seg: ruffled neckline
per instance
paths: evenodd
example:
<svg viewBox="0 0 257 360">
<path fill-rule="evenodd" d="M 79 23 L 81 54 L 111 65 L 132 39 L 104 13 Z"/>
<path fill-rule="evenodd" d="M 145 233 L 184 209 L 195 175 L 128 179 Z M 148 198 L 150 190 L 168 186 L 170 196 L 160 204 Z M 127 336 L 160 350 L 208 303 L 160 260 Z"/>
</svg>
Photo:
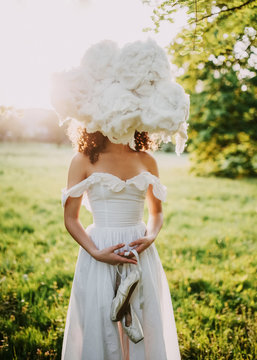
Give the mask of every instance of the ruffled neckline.
<svg viewBox="0 0 257 360">
<path fill-rule="evenodd" d="M 123 180 L 119 177 L 115 175 L 108 172 L 95 172 L 90 175 L 85 179 L 76 184 L 68 189 L 63 187 L 62 192 L 62 205 L 64 206 L 66 200 L 69 196 L 74 197 L 79 197 L 86 191 L 94 184 L 99 183 L 103 180 L 103 184 L 113 191 L 118 192 L 132 184 L 141 191 L 147 190 L 149 184 L 153 185 L 153 195 L 162 201 L 165 201 L 167 189 L 166 186 L 162 185 L 159 178 L 148 171 L 143 171 L 138 174 L 130 178 Z M 87 199 L 87 195 L 84 194 L 83 200 Z"/>
<path fill-rule="evenodd" d="M 109 176 L 114 178 L 122 183 L 128 184 L 139 177 L 144 174 L 147 174 L 159 180 L 161 180 L 156 176 L 151 173 L 152 172 L 146 171 L 144 171 L 130 178 L 123 180 L 119 177 L 111 173 L 107 172 L 95 172 L 90 175 L 85 179 L 73 186 L 75 186 L 81 184 L 85 182 L 90 182 L 92 178 L 100 176 Z M 70 190 L 72 187 L 68 189 Z"/>
</svg>

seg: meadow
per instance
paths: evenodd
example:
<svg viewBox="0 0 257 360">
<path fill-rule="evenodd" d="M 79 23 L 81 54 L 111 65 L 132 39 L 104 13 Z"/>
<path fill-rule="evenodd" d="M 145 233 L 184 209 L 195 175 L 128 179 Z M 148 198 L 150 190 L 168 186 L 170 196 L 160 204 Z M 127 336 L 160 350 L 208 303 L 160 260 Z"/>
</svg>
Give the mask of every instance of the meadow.
<svg viewBox="0 0 257 360">
<path fill-rule="evenodd" d="M 195 177 L 188 172 L 188 163 L 185 158 L 167 154 L 155 155 L 159 164 L 161 181 L 168 187 L 167 201 L 163 203 L 164 225 L 155 243 L 168 279 L 176 322 L 182 359 L 248 360 L 257 358 L 256 274 L 257 204 L 257 180 Z M 30 143 L 24 144 L 0 143 L 0 243 L 1 249 L 0 352 L 1 359 L 31 360 L 36 359 L 60 359 L 62 341 L 69 298 L 79 247 L 65 229 L 61 204 L 61 189 L 66 186 L 67 170 L 73 154 L 72 147 Z M 92 215 L 83 207 L 80 218 L 85 227 L 92 222 Z M 143 219 L 147 222 L 147 207 Z"/>
</svg>

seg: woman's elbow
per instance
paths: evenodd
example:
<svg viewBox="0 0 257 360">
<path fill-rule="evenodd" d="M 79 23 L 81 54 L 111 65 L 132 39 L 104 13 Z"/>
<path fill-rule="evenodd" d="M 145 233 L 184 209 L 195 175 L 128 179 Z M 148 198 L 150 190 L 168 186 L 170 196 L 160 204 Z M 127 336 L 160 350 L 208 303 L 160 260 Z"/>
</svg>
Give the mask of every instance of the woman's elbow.
<svg viewBox="0 0 257 360">
<path fill-rule="evenodd" d="M 77 220 L 78 219 L 67 215 L 64 215 L 64 223 L 65 227 L 69 232 L 70 230 L 73 225 Z"/>
<path fill-rule="evenodd" d="M 150 214 L 151 217 L 160 223 L 161 223 L 162 226 L 164 219 L 164 218 L 162 210 L 158 211 L 155 211 Z"/>
<path fill-rule="evenodd" d="M 70 223 L 70 219 L 68 217 L 64 217 L 64 225 L 67 231 L 68 229 L 69 231 Z"/>
<path fill-rule="evenodd" d="M 162 210 L 159 214 L 159 219 L 161 228 L 163 226 L 164 218 Z"/>
</svg>

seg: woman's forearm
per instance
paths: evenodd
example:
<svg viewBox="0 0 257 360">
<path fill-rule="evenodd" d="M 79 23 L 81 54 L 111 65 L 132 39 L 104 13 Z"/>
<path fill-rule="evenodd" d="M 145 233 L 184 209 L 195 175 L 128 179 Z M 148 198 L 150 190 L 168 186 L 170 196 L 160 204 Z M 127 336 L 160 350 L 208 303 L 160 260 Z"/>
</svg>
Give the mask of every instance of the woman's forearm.
<svg viewBox="0 0 257 360">
<path fill-rule="evenodd" d="M 69 218 L 65 220 L 65 226 L 67 230 L 76 242 L 84 248 L 90 255 L 94 257 L 95 254 L 98 249 L 95 244 L 92 240 L 86 233 L 82 225 L 79 220 L 80 219 Z"/>
<path fill-rule="evenodd" d="M 160 212 L 153 215 L 149 215 L 147 225 L 147 233 L 146 235 L 156 238 L 162 227 L 163 223 L 163 214 L 164 213 Z"/>
</svg>

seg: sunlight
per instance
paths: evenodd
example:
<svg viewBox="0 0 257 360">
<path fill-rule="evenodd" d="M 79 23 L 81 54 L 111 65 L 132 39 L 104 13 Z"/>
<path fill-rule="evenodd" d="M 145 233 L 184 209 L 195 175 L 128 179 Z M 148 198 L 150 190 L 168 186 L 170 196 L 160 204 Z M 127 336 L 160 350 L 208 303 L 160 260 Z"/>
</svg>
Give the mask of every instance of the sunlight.
<svg viewBox="0 0 257 360">
<path fill-rule="evenodd" d="M 77 66 L 86 49 L 92 44 L 103 39 L 109 39 L 117 41 L 120 46 L 129 41 L 134 41 L 138 39 L 145 39 L 149 36 L 153 37 L 161 46 L 166 46 L 185 23 L 185 14 L 181 13 L 177 16 L 175 24 L 163 24 L 159 35 L 149 31 L 145 33 L 141 30 L 148 26 L 152 26 L 151 18 L 152 8 L 138 0 L 86 0 L 82 1 L 74 0 L 67 1 L 61 0 L 0 0 L 0 36 L 1 46 L 0 71 L 0 104 L 5 106 L 28 107 L 38 107 L 51 108 L 49 96 L 50 84 L 50 74 L 55 71 Z"/>
</svg>

